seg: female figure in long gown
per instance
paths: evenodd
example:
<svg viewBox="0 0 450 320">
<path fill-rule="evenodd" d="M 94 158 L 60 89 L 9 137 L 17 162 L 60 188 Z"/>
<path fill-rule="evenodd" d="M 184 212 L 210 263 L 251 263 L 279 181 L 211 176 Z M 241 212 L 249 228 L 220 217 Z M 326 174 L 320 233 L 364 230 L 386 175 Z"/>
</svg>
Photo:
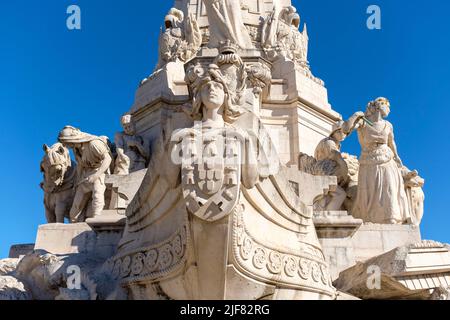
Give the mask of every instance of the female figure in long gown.
<svg viewBox="0 0 450 320">
<path fill-rule="evenodd" d="M 401 170 L 403 165 L 397 153 L 392 124 L 384 119 L 390 114 L 390 102 L 385 98 L 379 98 L 368 104 L 366 113 L 358 112 L 346 123 L 350 130 L 357 129 L 359 141 L 361 146 L 360 167 L 359 171 L 357 196 L 352 213 L 356 218 L 360 218 L 367 222 L 383 224 L 402 224 L 411 222 L 410 211 Z"/>
</svg>

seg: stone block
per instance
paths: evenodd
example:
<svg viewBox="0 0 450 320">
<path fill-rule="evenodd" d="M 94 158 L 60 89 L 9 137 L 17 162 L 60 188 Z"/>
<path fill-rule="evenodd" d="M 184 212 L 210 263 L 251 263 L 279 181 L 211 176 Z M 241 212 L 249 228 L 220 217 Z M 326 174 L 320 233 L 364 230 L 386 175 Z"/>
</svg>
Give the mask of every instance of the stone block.
<svg viewBox="0 0 450 320">
<path fill-rule="evenodd" d="M 358 264 L 342 272 L 339 277 L 334 283 L 337 289 L 351 294 L 363 299 L 442 299 L 449 295 L 450 279 L 450 252 L 443 244 L 433 241 L 422 241 L 410 245 L 402 246 Z M 371 289 L 368 284 L 375 274 L 372 270 L 379 270 L 379 284 Z"/>
<path fill-rule="evenodd" d="M 352 242 L 354 249 L 355 257 L 356 261 L 364 261 L 370 258 L 387 252 L 398 247 L 411 244 L 416 243 L 421 241 L 420 229 L 418 227 L 411 225 L 392 225 L 370 224 L 364 224 L 356 231 L 352 238 Z"/>
<path fill-rule="evenodd" d="M 118 230 L 114 228 L 109 229 L 105 228 L 100 230 L 96 230 L 87 223 L 79 223 L 75 224 L 49 224 L 39 226 L 38 232 L 36 240 L 35 250 L 44 250 L 56 255 L 81 254 L 90 254 L 100 258 L 106 258 L 112 256 L 115 252 L 119 241 L 122 235 L 122 229 Z"/>
<path fill-rule="evenodd" d="M 89 225 L 85 223 L 78 223 L 76 224 L 48 224 L 39 226 L 35 246 L 35 250 L 44 250 L 54 254 L 65 254 L 86 253 L 94 250 L 96 234 Z"/>
<path fill-rule="evenodd" d="M 9 258 L 19 258 L 30 253 L 34 250 L 34 244 L 19 244 L 15 245 L 12 245 L 9 252 Z"/>
</svg>

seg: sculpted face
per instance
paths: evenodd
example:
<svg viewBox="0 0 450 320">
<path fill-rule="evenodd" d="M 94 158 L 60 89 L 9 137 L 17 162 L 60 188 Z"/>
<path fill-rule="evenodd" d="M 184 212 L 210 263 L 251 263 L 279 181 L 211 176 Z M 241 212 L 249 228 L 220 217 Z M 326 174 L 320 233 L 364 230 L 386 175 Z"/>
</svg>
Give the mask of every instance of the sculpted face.
<svg viewBox="0 0 450 320">
<path fill-rule="evenodd" d="M 220 108 L 225 102 L 225 94 L 223 85 L 214 81 L 210 81 L 206 84 L 205 84 L 201 90 L 201 97 L 203 105 L 208 109 L 211 110 Z"/>
<path fill-rule="evenodd" d="M 378 103 L 379 109 L 381 114 L 383 118 L 387 117 L 390 113 L 390 104 L 385 101 L 381 101 L 379 102 Z"/>
<path fill-rule="evenodd" d="M 341 142 L 345 140 L 346 136 L 346 135 L 342 129 L 340 130 L 339 130 L 334 133 L 334 137 L 336 140 Z"/>
<path fill-rule="evenodd" d="M 129 122 L 131 123 L 126 123 L 122 124 L 125 134 L 130 135 L 131 135 L 131 136 L 135 134 L 135 131 L 133 123 Z"/>
</svg>

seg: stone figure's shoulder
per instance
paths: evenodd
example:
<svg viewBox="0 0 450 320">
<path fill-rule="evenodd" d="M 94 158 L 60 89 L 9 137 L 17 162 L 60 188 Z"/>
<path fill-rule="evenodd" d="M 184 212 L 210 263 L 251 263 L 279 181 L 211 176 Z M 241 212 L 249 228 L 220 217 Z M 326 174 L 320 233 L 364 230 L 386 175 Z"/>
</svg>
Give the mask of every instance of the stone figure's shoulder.
<svg viewBox="0 0 450 320">
<path fill-rule="evenodd" d="M 393 129 L 393 127 L 392 123 L 387 120 L 384 120 L 386 124 L 387 127 L 391 129 Z"/>
<path fill-rule="evenodd" d="M 320 148 L 323 150 L 338 150 L 336 143 L 334 140 L 328 137 L 324 139 L 319 143 L 318 148 Z"/>
<path fill-rule="evenodd" d="M 114 137 L 114 141 L 117 147 L 122 148 L 124 143 L 124 139 L 125 135 L 124 132 L 116 132 L 115 136 Z"/>
<path fill-rule="evenodd" d="M 386 129 L 389 133 L 393 134 L 394 130 L 394 128 L 391 122 L 390 122 L 386 120 L 384 120 L 386 125 Z"/>
<path fill-rule="evenodd" d="M 102 155 L 108 152 L 109 152 L 109 148 L 105 142 L 99 138 L 100 139 L 95 139 L 89 142 L 88 146 L 91 152 L 93 152 L 99 155 Z"/>
</svg>

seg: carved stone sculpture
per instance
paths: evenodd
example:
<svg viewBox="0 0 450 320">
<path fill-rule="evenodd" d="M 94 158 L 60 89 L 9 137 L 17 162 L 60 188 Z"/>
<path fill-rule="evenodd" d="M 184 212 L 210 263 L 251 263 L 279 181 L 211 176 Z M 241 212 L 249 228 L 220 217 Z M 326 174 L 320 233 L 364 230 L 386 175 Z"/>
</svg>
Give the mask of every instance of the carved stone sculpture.
<svg viewBox="0 0 450 320">
<path fill-rule="evenodd" d="M 306 23 L 303 32 L 299 32 L 300 20 L 300 16 L 297 12 L 296 8 L 292 6 L 281 8 L 277 5 L 275 5 L 273 10 L 269 16 L 265 19 L 262 29 L 262 46 L 269 58 L 273 59 L 280 55 L 285 57 L 295 62 L 304 67 L 308 67 L 308 63 L 307 59 L 308 53 L 308 42 L 309 40 L 307 32 Z"/>
<path fill-rule="evenodd" d="M 78 129 L 67 125 L 59 134 L 58 140 L 68 148 L 72 148 L 77 162 L 77 181 L 75 194 L 73 204 L 70 211 L 70 219 L 72 223 L 81 222 L 90 217 L 94 217 L 100 215 L 105 206 L 105 175 L 109 170 L 112 159 L 111 152 L 106 141 L 98 137 L 82 132 Z"/>
<path fill-rule="evenodd" d="M 334 284 L 337 289 L 362 299 L 373 300 L 449 300 L 448 279 L 450 268 L 450 251 L 441 243 L 426 240 L 406 245 L 400 246 L 380 255 L 371 258 L 362 262 L 358 262 L 341 273 Z"/>
<path fill-rule="evenodd" d="M 9 276 L 0 276 L 0 301 L 5 300 L 13 301 L 28 300 L 33 300 L 29 292 L 23 283 L 17 279 L 13 277 Z"/>
<path fill-rule="evenodd" d="M 383 119 L 389 112 L 389 101 L 381 98 L 369 104 L 366 113 L 357 113 L 345 123 L 337 122 L 343 117 L 331 108 L 323 81 L 312 76 L 308 63 L 308 31 L 299 32 L 300 17 L 290 0 L 177 0 L 165 19 L 165 29 L 161 32 L 159 68 L 139 85 L 132 108 L 122 120 L 124 132 L 118 134 L 113 145 L 106 136 L 97 137 L 68 126 L 59 135 L 60 143 L 46 149 L 42 165 L 48 222 L 62 222 L 67 214 L 73 224 L 51 224 L 39 226 L 34 244 L 14 246 L 9 255 L 18 259 L 0 260 L 0 299 L 69 300 L 129 300 L 158 299 L 199 300 L 321 300 L 336 299 L 336 288 L 341 291 L 337 299 L 449 299 L 450 245 L 421 240 L 419 224 L 423 214 L 423 179 L 402 165 L 397 153 L 391 124 Z M 341 141 L 354 130 L 358 131 L 362 149 L 360 161 L 354 156 L 341 152 Z M 369 268 L 380 267 L 380 290 L 368 290 Z M 75 199 L 61 203 L 67 185 Z M 67 148 L 73 148 L 77 167 L 71 162 Z M 268 18 L 264 17 L 271 8 L 275 8 Z"/>
<path fill-rule="evenodd" d="M 337 122 L 335 125 L 329 137 L 322 140 L 317 147 L 315 151 L 315 159 L 331 170 L 329 174 L 337 177 L 338 186 L 323 198 L 316 204 L 316 210 L 321 211 L 340 211 L 347 196 L 345 189 L 348 183 L 349 177 L 348 167 L 346 162 L 341 155 L 341 142 L 345 140 L 346 134 L 342 129 L 343 122 Z"/>
<path fill-rule="evenodd" d="M 184 20 L 184 13 L 176 8 L 171 8 L 165 19 L 165 31 L 161 33 L 159 40 L 159 61 L 157 67 L 159 69 L 169 62 L 174 62 L 178 60 L 185 62 L 192 58 L 200 47 L 202 40 L 202 36 L 195 17 L 191 14 Z"/>
<path fill-rule="evenodd" d="M 402 172 L 403 176 L 406 190 L 406 192 L 409 202 L 411 213 L 411 220 L 413 224 L 419 226 L 422 220 L 424 212 L 424 205 L 425 195 L 422 188 L 424 187 L 425 180 L 419 176 L 417 170 L 411 171 L 404 166 Z"/>
<path fill-rule="evenodd" d="M 210 39 L 209 46 L 215 48 L 219 47 L 219 43 L 229 40 L 244 49 L 254 48 L 254 46 L 248 31 L 243 22 L 241 7 L 241 0 L 203 0 L 208 16 L 210 32 Z"/>
<path fill-rule="evenodd" d="M 252 81 L 241 81 L 230 75 L 245 75 L 246 67 L 239 56 L 232 53 L 223 53 L 212 65 L 198 64 L 187 68 L 186 79 L 191 88 L 192 106 L 181 109 L 196 121 L 193 126 L 173 131 L 163 127 L 161 138 L 157 143 L 146 175 L 139 190 L 127 210 L 127 225 L 116 256 L 105 266 L 122 287 L 128 290 L 130 299 L 258 299 L 264 296 L 276 299 L 333 298 L 334 291 L 330 284 L 330 275 L 314 229 L 312 209 L 304 204 L 291 188 L 287 175 L 287 168 L 281 166 L 279 158 L 270 153 L 271 140 L 262 141 L 263 125 L 249 112 L 243 108 L 236 92 L 247 90 L 246 85 Z M 237 283 L 248 284 L 249 291 L 235 290 Z M 247 125 L 257 121 L 260 132 L 255 132 Z M 269 242 L 267 236 L 269 229 L 272 235 Z M 146 288 L 141 291 L 136 283 Z"/>
<path fill-rule="evenodd" d="M 44 191 L 44 202 L 46 213 L 47 223 L 64 223 L 65 217 L 69 217 L 69 212 L 73 203 L 74 193 L 74 188 L 76 181 L 76 164 L 71 161 L 70 157 L 69 150 L 59 142 L 51 147 L 44 145 L 45 156 L 41 162 L 40 168 L 45 180 L 41 183 L 41 187 Z"/>
<path fill-rule="evenodd" d="M 346 193 L 347 197 L 344 202 L 344 209 L 351 215 L 357 195 L 358 180 L 359 168 L 359 164 L 358 157 L 347 153 L 342 153 L 342 157 L 347 164 L 348 172 L 348 182 L 346 188 Z"/>
<path fill-rule="evenodd" d="M 128 175 L 129 173 L 145 169 L 149 158 L 149 150 L 150 148 L 148 142 L 141 136 L 136 134 L 135 129 L 135 124 L 133 123 L 131 115 L 124 115 L 121 119 L 121 123 L 124 131 L 115 135 L 115 143 L 117 155 L 115 165 L 114 174 L 121 175 Z"/>
<path fill-rule="evenodd" d="M 430 298 L 430 300 L 445 301 L 446 301 L 450 300 L 450 286 L 441 286 L 438 288 L 436 288 Z"/>
<path fill-rule="evenodd" d="M 390 102 L 384 98 L 379 98 L 368 104 L 366 113 L 358 112 L 346 124 L 348 133 L 357 128 L 361 150 L 357 196 L 353 210 L 354 218 L 360 218 L 367 222 L 386 224 L 402 224 L 411 222 L 410 209 L 401 170 L 403 166 L 397 152 L 392 124 L 383 119 L 390 114 Z"/>
</svg>

